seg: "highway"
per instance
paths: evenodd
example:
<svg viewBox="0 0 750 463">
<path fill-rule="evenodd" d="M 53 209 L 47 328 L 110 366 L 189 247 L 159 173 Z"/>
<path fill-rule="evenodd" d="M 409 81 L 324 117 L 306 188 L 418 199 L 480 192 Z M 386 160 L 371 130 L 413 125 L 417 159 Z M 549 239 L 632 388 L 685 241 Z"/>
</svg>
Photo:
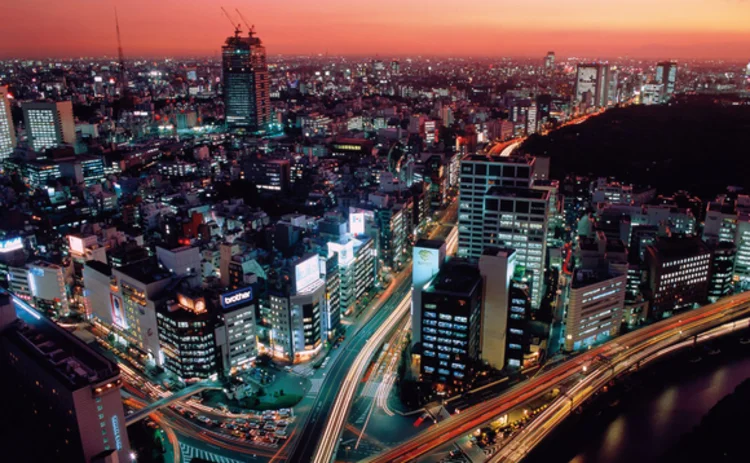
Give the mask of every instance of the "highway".
<svg viewBox="0 0 750 463">
<path fill-rule="evenodd" d="M 614 377 L 650 359 L 675 349 L 677 345 L 685 345 L 693 342 L 692 338 L 703 332 L 719 327 L 726 330 L 722 325 L 750 315 L 750 292 L 745 292 L 653 324 L 611 340 L 509 389 L 501 395 L 469 408 L 433 426 L 417 436 L 387 451 L 366 460 L 379 463 L 412 461 L 446 443 L 455 440 L 510 410 L 555 388 L 561 388 L 566 398 L 559 401 L 557 407 L 550 407 L 543 415 L 552 421 L 556 410 L 560 419 L 562 404 L 567 401 L 568 410 L 580 403 Z M 519 435 L 529 435 L 527 443 L 521 440 L 512 445 L 508 445 L 499 452 L 496 461 L 516 461 L 544 436 L 533 435 L 536 428 L 538 433 L 548 432 L 546 419 L 538 420 L 541 416 L 533 421 L 535 427 L 528 427 Z"/>
<path fill-rule="evenodd" d="M 288 461 L 297 462 L 305 462 L 312 461 L 318 442 L 322 442 L 326 439 L 326 452 L 335 451 L 349 406 L 345 403 L 347 397 L 351 405 L 349 392 L 357 387 L 371 356 L 367 357 L 367 362 L 363 362 L 365 355 L 359 355 L 372 349 L 377 339 L 381 340 L 375 348 L 379 348 L 383 337 L 394 327 L 396 322 L 409 312 L 411 296 L 411 272 L 403 272 L 394 291 L 381 296 L 382 304 L 378 304 L 369 311 L 371 317 L 357 330 L 350 334 L 339 349 L 343 350 L 328 371 L 321 387 L 321 391 L 316 399 L 306 420 L 300 427 L 301 433 L 297 438 Z M 332 431 L 336 433 L 335 443 L 331 437 Z M 328 421 L 333 421 L 329 427 Z"/>
</svg>

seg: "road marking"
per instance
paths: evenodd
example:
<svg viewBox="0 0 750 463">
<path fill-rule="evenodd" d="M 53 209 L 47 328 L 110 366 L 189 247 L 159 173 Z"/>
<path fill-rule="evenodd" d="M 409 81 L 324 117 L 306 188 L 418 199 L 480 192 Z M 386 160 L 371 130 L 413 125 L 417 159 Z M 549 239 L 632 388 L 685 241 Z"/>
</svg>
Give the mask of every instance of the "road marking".
<svg viewBox="0 0 750 463">
<path fill-rule="evenodd" d="M 245 463 L 245 462 L 214 453 L 182 443 L 180 443 L 181 454 L 183 463 L 190 463 L 193 458 L 200 458 L 215 463 Z M 248 458 L 250 458 L 254 460 L 253 456 Z"/>
</svg>

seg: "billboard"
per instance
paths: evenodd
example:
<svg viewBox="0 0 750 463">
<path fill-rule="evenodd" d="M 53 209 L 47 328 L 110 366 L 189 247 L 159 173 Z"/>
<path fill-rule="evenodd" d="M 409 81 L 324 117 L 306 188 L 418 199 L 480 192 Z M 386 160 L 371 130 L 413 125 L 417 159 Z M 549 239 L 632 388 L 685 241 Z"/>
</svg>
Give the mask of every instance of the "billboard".
<svg viewBox="0 0 750 463">
<path fill-rule="evenodd" d="M 355 256 L 354 251 L 354 240 L 351 240 L 344 244 L 333 242 L 328 242 L 328 257 L 331 257 L 334 253 L 338 253 L 338 262 L 340 266 L 345 267 L 350 265 L 353 261 Z"/>
<path fill-rule="evenodd" d="M 124 315 L 122 299 L 118 296 L 110 293 L 111 311 L 113 324 L 114 324 L 123 329 L 127 329 L 128 327 L 126 319 Z"/>
<path fill-rule="evenodd" d="M 246 287 L 237 290 L 222 294 L 220 297 L 220 301 L 223 309 L 228 309 L 233 307 L 247 302 L 252 301 L 253 297 L 252 287 Z"/>
<path fill-rule="evenodd" d="M 23 242 L 21 237 L 12 238 L 0 241 L 0 253 L 5 253 L 14 251 L 19 250 L 23 248 Z"/>
<path fill-rule="evenodd" d="M 84 246 L 83 239 L 77 236 L 69 235 L 68 238 L 70 251 L 80 255 L 84 255 Z"/>
<path fill-rule="evenodd" d="M 437 274 L 440 268 L 440 249 L 417 247 L 413 247 L 413 284 L 416 286 L 420 286 L 425 284 Z"/>
<path fill-rule="evenodd" d="M 365 233 L 365 216 L 363 212 L 351 212 L 349 216 L 349 226 L 351 234 L 357 236 Z"/>
<path fill-rule="evenodd" d="M 312 255 L 296 263 L 295 268 L 295 291 L 298 292 L 302 289 L 314 283 L 320 279 L 319 266 L 319 257 L 316 255 Z"/>
</svg>

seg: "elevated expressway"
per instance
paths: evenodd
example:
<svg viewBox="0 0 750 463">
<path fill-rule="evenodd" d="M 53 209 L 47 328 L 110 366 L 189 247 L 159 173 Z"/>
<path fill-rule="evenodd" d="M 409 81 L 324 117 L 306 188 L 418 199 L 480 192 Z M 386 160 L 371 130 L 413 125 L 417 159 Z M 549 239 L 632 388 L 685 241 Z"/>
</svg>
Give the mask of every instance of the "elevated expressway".
<svg viewBox="0 0 750 463">
<path fill-rule="evenodd" d="M 389 450 L 364 461 L 383 463 L 413 461 L 439 447 L 464 435 L 509 411 L 556 388 L 563 392 L 547 410 L 537 417 L 520 433 L 515 436 L 492 458 L 492 462 L 507 462 L 518 461 L 576 406 L 584 401 L 610 380 L 662 355 L 692 344 L 707 337 L 717 336 L 748 326 L 746 318 L 750 317 L 750 291 L 725 298 L 715 303 L 661 321 L 611 340 L 511 388 L 499 396 L 467 409 L 440 422 L 414 437 Z"/>
</svg>

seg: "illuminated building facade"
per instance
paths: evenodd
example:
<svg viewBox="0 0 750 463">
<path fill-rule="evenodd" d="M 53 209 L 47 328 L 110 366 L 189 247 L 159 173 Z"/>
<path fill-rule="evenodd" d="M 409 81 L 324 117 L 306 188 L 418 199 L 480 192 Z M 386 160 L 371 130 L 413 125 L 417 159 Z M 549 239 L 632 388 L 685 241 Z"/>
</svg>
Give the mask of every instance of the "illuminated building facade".
<svg viewBox="0 0 750 463">
<path fill-rule="evenodd" d="M 461 388 L 471 376 L 472 364 L 479 356 L 482 302 L 482 278 L 476 266 L 461 263 L 457 264 L 447 263 L 436 276 L 422 291 L 422 301 L 421 340 L 422 350 L 420 372 L 424 379 L 449 388 Z"/>
<path fill-rule="evenodd" d="M 177 292 L 176 301 L 171 301 L 157 310 L 158 333 L 160 346 L 164 359 L 164 367 L 183 381 L 206 379 L 218 372 L 218 364 L 219 356 L 217 351 L 215 334 L 216 324 L 216 319 L 208 309 L 205 298 Z"/>
<path fill-rule="evenodd" d="M 260 40 L 251 30 L 247 37 L 241 37 L 238 29 L 233 37 L 229 37 L 222 49 L 223 86 L 226 123 L 228 130 L 253 133 L 266 130 L 271 122 L 270 117 L 271 108 L 268 73 L 266 58 L 266 51 Z"/>
<path fill-rule="evenodd" d="M 74 144 L 76 140 L 75 125 L 71 101 L 62 101 L 58 102 L 27 102 L 22 105 L 24 120 L 30 147 L 35 151 L 40 151 L 63 144 Z"/>
<path fill-rule="evenodd" d="M 16 137 L 15 130 L 12 118 L 7 86 L 0 86 L 0 162 L 12 154 L 16 146 Z"/>
</svg>

